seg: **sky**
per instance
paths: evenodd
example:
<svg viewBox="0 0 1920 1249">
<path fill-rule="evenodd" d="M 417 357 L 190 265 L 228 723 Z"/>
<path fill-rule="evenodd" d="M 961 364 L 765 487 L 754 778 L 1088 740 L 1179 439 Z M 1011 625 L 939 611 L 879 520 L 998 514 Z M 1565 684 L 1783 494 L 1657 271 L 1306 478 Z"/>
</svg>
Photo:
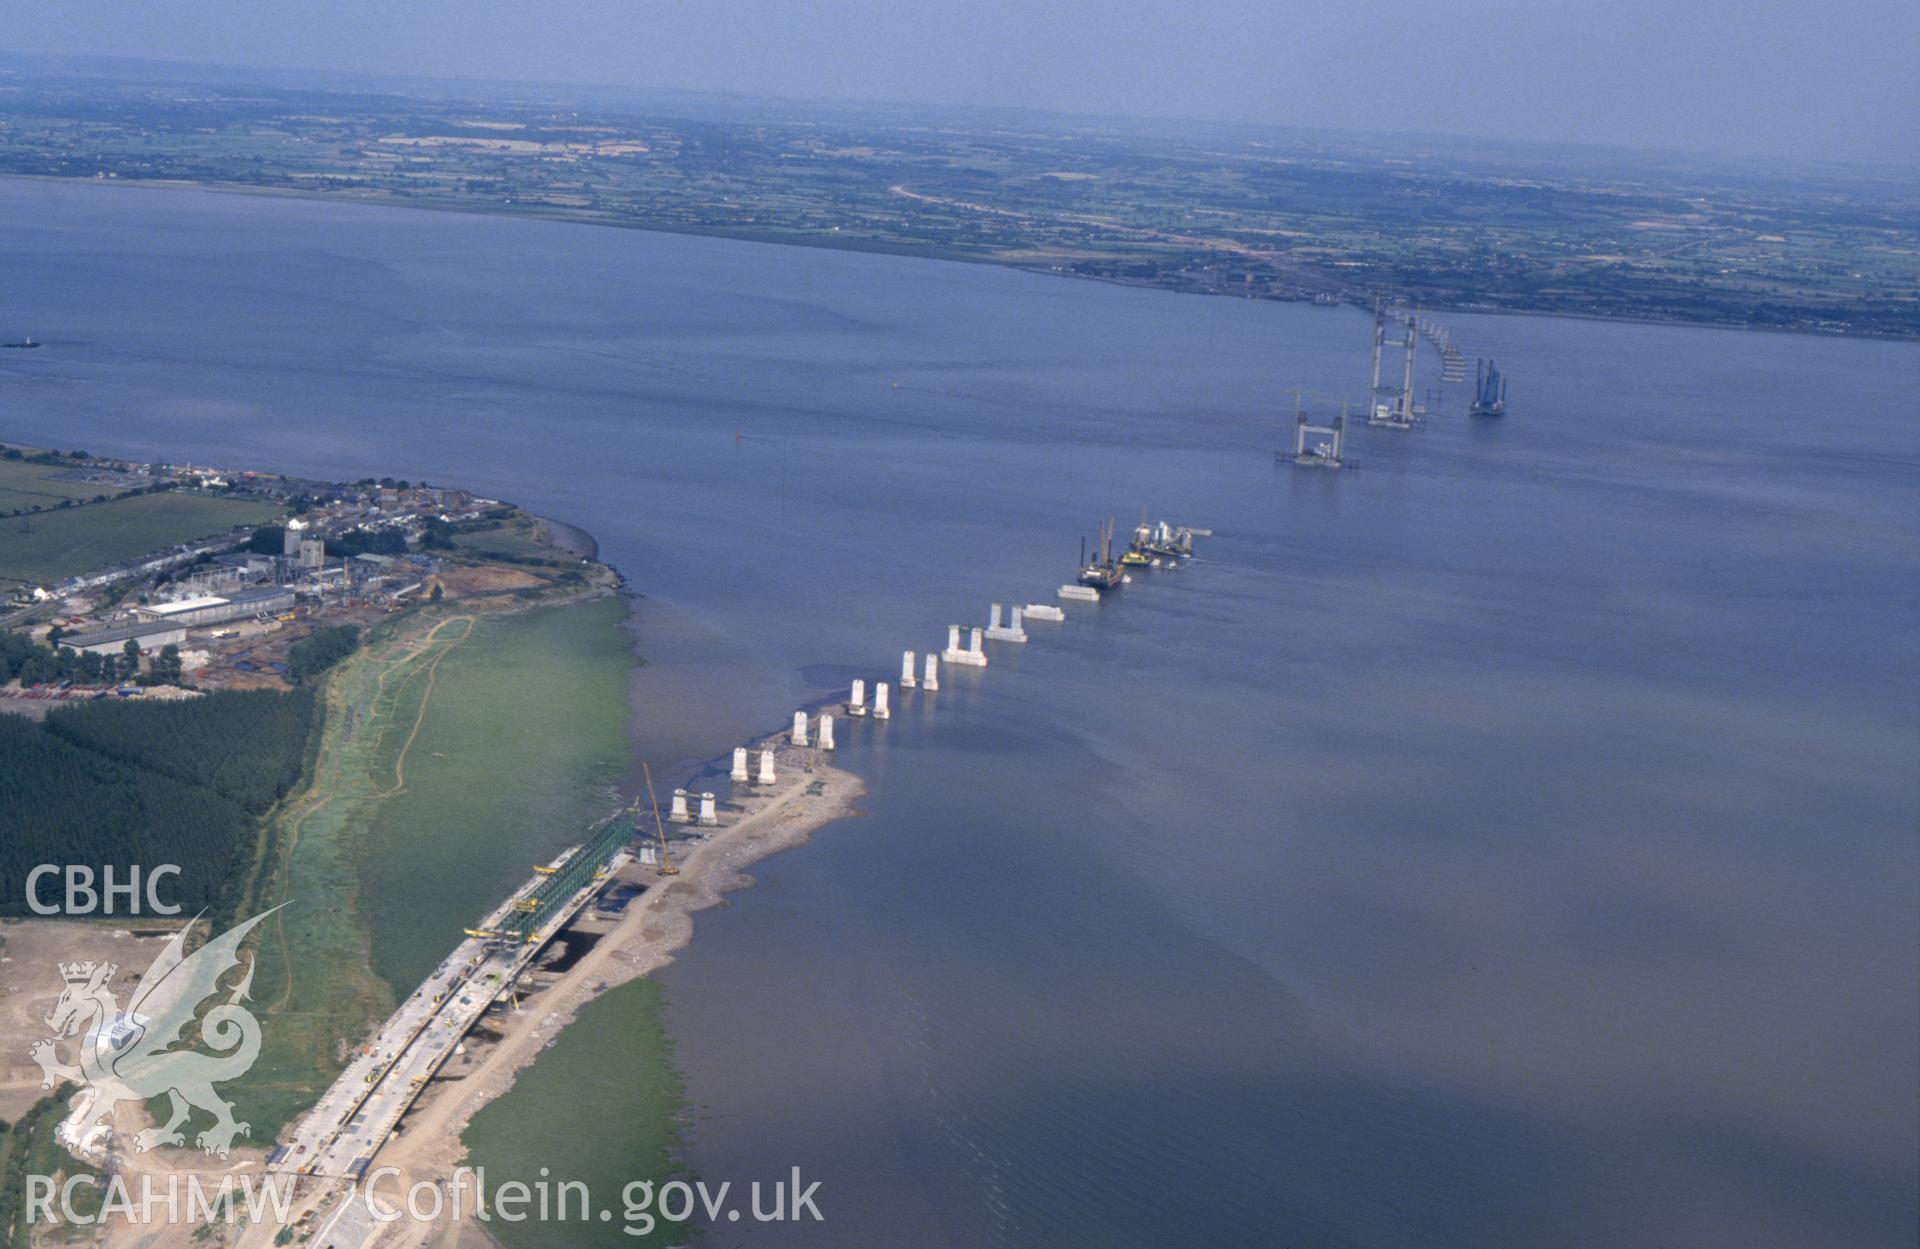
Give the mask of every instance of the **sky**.
<svg viewBox="0 0 1920 1249">
<path fill-rule="evenodd" d="M 1133 116 L 1197 118 L 1367 130 L 1413 131 L 1774 157 L 1920 165 L 1920 11 L 1912 0 L 1757 0 L 1076 0 L 327 0 L 60 0 L 10 6 L 0 44 L 19 52 L 129 56 L 255 66 L 744 92 L 760 95 L 1023 107 Z"/>
</svg>

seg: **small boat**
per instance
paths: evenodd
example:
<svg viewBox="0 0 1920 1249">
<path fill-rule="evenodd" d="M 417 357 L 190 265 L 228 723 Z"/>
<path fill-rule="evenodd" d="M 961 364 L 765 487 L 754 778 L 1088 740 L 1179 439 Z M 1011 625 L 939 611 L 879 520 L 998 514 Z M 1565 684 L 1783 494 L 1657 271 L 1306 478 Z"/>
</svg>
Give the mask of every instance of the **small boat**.
<svg viewBox="0 0 1920 1249">
<path fill-rule="evenodd" d="M 1134 530 L 1129 547 L 1120 557 L 1121 566 L 1129 568 L 1141 568 L 1150 566 L 1152 561 L 1150 547 L 1154 531 L 1146 522 L 1146 511 L 1143 507 L 1140 524 Z"/>
</svg>

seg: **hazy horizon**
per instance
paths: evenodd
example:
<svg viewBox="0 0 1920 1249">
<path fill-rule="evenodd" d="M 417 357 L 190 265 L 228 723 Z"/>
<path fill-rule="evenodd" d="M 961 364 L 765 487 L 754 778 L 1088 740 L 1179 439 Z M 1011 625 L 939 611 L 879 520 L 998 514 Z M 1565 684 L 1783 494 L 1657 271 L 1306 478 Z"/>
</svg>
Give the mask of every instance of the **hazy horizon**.
<svg viewBox="0 0 1920 1249">
<path fill-rule="evenodd" d="M 1906 59 L 1920 40 L 1920 7 L 1876 3 L 1843 15 L 1806 4 L 1761 11 L 1716 0 L 1683 8 L 1643 0 L 1536 7 L 1482 0 L 1423 10 L 1368 0 L 1341 8 L 1206 0 L 1181 8 L 1068 0 L 1041 10 L 1007 0 L 907 8 L 857 0 L 825 13 L 793 0 L 721 0 L 702 8 L 568 0 L 537 6 L 517 0 L 403 0 L 323 10 L 273 11 L 237 0 L 102 0 L 71 6 L 37 6 L 16 13 L 5 40 L 13 52 L 38 56 L 119 57 L 221 67 L 663 91 L 722 92 L 777 99 L 1024 109 L 1152 120 L 1232 122 L 1362 132 L 1415 133 L 1776 159 L 1920 166 L 1920 79 Z"/>
</svg>

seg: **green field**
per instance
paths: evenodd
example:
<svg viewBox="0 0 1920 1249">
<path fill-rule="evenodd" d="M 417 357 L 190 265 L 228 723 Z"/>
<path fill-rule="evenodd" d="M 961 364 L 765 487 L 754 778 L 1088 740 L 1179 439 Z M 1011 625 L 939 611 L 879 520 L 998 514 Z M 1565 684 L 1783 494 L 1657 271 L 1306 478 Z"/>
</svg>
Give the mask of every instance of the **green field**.
<svg viewBox="0 0 1920 1249">
<path fill-rule="evenodd" d="M 411 989 L 462 937 L 462 932 L 529 877 L 532 867 L 582 839 L 587 826 L 612 808 L 609 790 L 628 766 L 626 689 L 633 662 L 622 602 L 609 598 L 572 606 L 477 618 L 472 637 L 450 649 L 427 683 L 415 679 L 399 694 L 394 739 L 421 699 L 431 700 L 404 759 L 404 786 L 370 819 L 363 861 L 363 906 L 372 931 L 372 970 L 395 987 Z"/>
<path fill-rule="evenodd" d="M 236 525 L 261 525 L 282 516 L 284 509 L 269 504 L 178 492 L 135 495 L 23 517 L 0 518 L 0 583 L 51 584 L 68 577 L 100 569 L 171 546 L 219 534 Z"/>
<path fill-rule="evenodd" d="M 459 533 L 454 540 L 456 554 L 463 557 L 540 565 L 559 564 L 574 566 L 579 562 L 564 550 L 540 540 L 540 522 L 529 516 L 520 516 L 494 527 Z"/>
<path fill-rule="evenodd" d="M 285 858 L 284 871 L 256 894 L 287 906 L 262 943 L 253 999 L 263 1005 L 263 1056 L 232 1092 L 262 1142 L 311 1103 L 336 1074 L 351 1046 L 461 939 L 462 929 L 479 919 L 539 862 L 579 839 L 587 824 L 610 809 L 607 788 L 626 765 L 625 692 L 632 659 L 622 603 L 611 598 L 505 615 L 471 615 L 449 607 L 380 632 L 327 680 L 327 724 L 307 792 L 292 799 L 268 833 Z"/>
<path fill-rule="evenodd" d="M 64 499 L 87 500 L 101 494 L 113 495 L 120 492 L 117 488 L 93 483 L 51 480 L 53 475 L 68 470 L 69 466 L 40 464 L 11 460 L 0 460 L 0 515 L 37 506 L 44 510 L 58 507 Z"/>
</svg>

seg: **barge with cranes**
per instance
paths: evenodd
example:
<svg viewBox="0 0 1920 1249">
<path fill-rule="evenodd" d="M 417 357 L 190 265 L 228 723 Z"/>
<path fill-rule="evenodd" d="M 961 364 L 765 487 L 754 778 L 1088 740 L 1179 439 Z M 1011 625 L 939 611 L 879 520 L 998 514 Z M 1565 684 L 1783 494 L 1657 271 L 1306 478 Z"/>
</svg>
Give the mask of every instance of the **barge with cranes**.
<svg viewBox="0 0 1920 1249">
<path fill-rule="evenodd" d="M 1490 358 L 1478 362 L 1475 397 L 1469 409 L 1470 415 L 1478 417 L 1504 417 L 1506 410 L 1506 381 Z"/>
<path fill-rule="evenodd" d="M 1061 597 L 1090 601 L 1097 600 L 1101 591 L 1115 589 L 1130 580 L 1129 569 L 1174 568 L 1180 559 L 1192 557 L 1195 537 L 1210 536 L 1212 531 L 1192 526 L 1176 526 L 1164 521 L 1148 524 L 1143 510 L 1141 523 L 1135 528 L 1129 547 L 1116 558 L 1113 552 L 1114 519 L 1102 522 L 1094 558 L 1088 560 L 1086 542 L 1082 540 L 1079 572 L 1075 584 L 1061 587 Z"/>
<path fill-rule="evenodd" d="M 1112 555 L 1112 537 L 1114 521 L 1110 518 L 1102 523 L 1096 558 L 1090 562 L 1085 559 L 1086 550 L 1085 539 L 1082 540 L 1082 564 L 1077 580 L 1080 585 L 1099 590 L 1113 589 L 1122 584 L 1124 575 L 1119 564 Z"/>
</svg>

